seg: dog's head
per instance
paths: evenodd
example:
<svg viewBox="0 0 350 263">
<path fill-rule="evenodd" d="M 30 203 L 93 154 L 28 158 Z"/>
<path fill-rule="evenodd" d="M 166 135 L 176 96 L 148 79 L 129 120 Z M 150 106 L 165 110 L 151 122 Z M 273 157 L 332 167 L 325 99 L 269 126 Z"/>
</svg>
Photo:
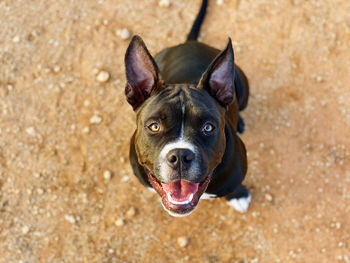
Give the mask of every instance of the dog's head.
<svg viewBox="0 0 350 263">
<path fill-rule="evenodd" d="M 220 53 L 203 74 L 198 86 L 191 84 L 164 84 L 161 79 L 160 73 L 154 60 L 140 37 L 134 36 L 126 52 L 125 61 L 127 82 L 125 92 L 128 101 L 133 107 L 136 113 L 137 128 L 135 136 L 135 147 L 139 163 L 144 167 L 150 182 L 161 197 L 163 206 L 173 216 L 183 216 L 189 214 L 196 207 L 201 196 L 209 184 L 213 171 L 221 161 L 225 150 L 225 116 L 226 108 L 235 99 L 234 86 L 234 57 L 231 40 L 229 40 L 227 47 Z"/>
</svg>

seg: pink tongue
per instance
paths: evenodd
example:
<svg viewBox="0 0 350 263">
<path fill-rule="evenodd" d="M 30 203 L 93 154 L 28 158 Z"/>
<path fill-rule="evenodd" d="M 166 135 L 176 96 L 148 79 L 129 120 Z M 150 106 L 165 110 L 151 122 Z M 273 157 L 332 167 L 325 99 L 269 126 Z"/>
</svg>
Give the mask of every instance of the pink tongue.
<svg viewBox="0 0 350 263">
<path fill-rule="evenodd" d="M 184 180 L 178 180 L 173 182 L 165 184 L 161 183 L 163 188 L 165 192 L 170 194 L 172 199 L 179 202 L 187 200 L 191 194 L 195 194 L 198 190 L 199 183 L 194 183 Z"/>
</svg>

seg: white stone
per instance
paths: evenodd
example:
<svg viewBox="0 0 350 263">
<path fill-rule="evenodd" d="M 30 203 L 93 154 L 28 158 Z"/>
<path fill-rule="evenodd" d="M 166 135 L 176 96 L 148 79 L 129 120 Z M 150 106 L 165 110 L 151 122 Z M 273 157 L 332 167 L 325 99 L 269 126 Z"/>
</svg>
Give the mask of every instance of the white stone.
<svg viewBox="0 0 350 263">
<path fill-rule="evenodd" d="M 115 223 L 116 226 L 120 227 L 124 225 L 124 220 L 121 218 L 120 218 L 116 220 Z"/>
<path fill-rule="evenodd" d="M 104 171 L 103 176 L 105 180 L 110 180 L 112 176 L 112 174 L 109 170 L 105 170 L 107 171 Z"/>
<path fill-rule="evenodd" d="M 34 127 L 30 127 L 26 128 L 27 135 L 28 134 L 34 136 L 35 135 L 35 131 Z"/>
<path fill-rule="evenodd" d="M 116 30 L 116 35 L 120 37 L 121 39 L 125 40 L 130 38 L 131 34 L 129 30 L 125 28 L 121 29 Z"/>
<path fill-rule="evenodd" d="M 110 76 L 109 72 L 103 70 L 99 72 L 96 78 L 97 81 L 101 83 L 104 83 L 108 81 L 110 77 Z"/>
<path fill-rule="evenodd" d="M 81 132 L 86 134 L 90 132 L 90 128 L 89 127 L 85 127 L 81 130 L 83 131 Z"/>
<path fill-rule="evenodd" d="M 27 234 L 29 231 L 30 230 L 28 226 L 23 226 L 21 229 L 23 234 Z"/>
<path fill-rule="evenodd" d="M 97 124 L 101 123 L 102 119 L 101 117 L 97 115 L 93 115 L 90 119 L 90 123 L 93 124 Z"/>
<path fill-rule="evenodd" d="M 136 211 L 134 207 L 132 207 L 126 212 L 126 216 L 129 218 L 133 217 L 134 215 L 135 217 Z"/>
<path fill-rule="evenodd" d="M 70 215 L 65 215 L 65 220 L 73 224 L 74 224 L 76 220 L 75 220 L 74 216 Z"/>
<path fill-rule="evenodd" d="M 12 40 L 14 43 L 18 43 L 20 41 L 20 37 L 19 36 L 15 36 Z"/>
<path fill-rule="evenodd" d="M 159 0 L 158 5 L 161 7 L 169 7 L 171 3 L 170 0 Z"/>
<path fill-rule="evenodd" d="M 56 73 L 60 72 L 61 68 L 59 65 L 55 65 L 57 66 L 54 66 L 53 71 Z"/>
<path fill-rule="evenodd" d="M 271 196 L 268 192 L 267 194 L 266 192 L 265 197 L 266 200 L 271 202 L 273 199 L 272 194 Z"/>
<path fill-rule="evenodd" d="M 34 174 L 33 172 L 33 176 L 36 178 L 40 178 L 40 173 L 36 172 Z"/>
<path fill-rule="evenodd" d="M 178 245 L 181 247 L 186 247 L 188 245 L 189 241 L 190 240 L 186 237 L 179 237 L 177 240 Z"/>
</svg>

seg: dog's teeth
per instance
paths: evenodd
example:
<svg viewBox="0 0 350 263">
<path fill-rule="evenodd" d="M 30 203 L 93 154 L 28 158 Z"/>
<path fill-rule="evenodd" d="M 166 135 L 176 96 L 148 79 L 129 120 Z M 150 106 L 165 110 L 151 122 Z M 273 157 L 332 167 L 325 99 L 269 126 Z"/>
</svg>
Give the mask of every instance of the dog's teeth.
<svg viewBox="0 0 350 263">
<path fill-rule="evenodd" d="M 192 194 L 194 193 L 190 194 L 190 195 L 188 199 L 184 201 L 179 201 L 181 202 L 172 199 L 171 195 L 168 193 L 167 192 L 167 197 L 170 202 L 177 205 L 182 205 L 190 203 L 192 200 L 194 195 Z"/>
</svg>

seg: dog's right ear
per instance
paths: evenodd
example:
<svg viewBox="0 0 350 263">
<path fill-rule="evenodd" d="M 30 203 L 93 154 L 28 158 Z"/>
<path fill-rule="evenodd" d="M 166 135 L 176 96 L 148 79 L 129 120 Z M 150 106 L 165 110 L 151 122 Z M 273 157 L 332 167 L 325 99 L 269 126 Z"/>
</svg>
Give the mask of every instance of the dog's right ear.
<svg viewBox="0 0 350 263">
<path fill-rule="evenodd" d="M 143 41 L 140 37 L 136 35 L 132 39 L 126 52 L 125 59 L 125 64 L 127 83 L 125 89 L 125 93 L 127 100 L 132 106 L 135 111 L 151 94 L 154 89 L 161 86 L 161 81 L 159 77 L 159 73 L 158 68 L 154 60 L 147 49 Z"/>
<path fill-rule="evenodd" d="M 221 105 L 225 107 L 232 103 L 235 97 L 234 72 L 235 74 L 234 54 L 232 46 L 231 39 L 229 38 L 226 48 L 219 54 L 209 66 L 202 76 L 198 86 L 207 90 L 211 96 L 213 96 Z"/>
</svg>

